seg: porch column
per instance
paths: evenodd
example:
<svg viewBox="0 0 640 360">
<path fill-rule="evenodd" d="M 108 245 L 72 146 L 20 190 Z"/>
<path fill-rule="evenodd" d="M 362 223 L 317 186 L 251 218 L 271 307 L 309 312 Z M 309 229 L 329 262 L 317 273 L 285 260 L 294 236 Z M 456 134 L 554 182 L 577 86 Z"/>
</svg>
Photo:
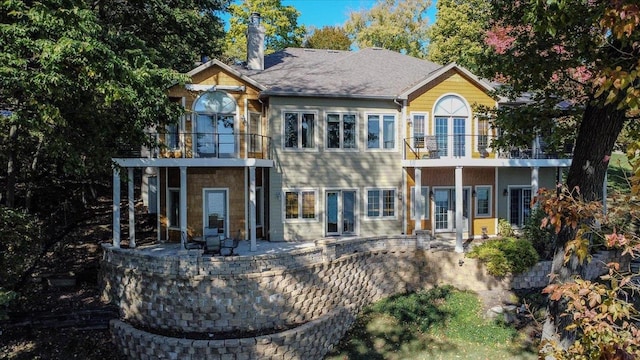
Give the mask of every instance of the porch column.
<svg viewBox="0 0 640 360">
<path fill-rule="evenodd" d="M 181 238 L 181 246 L 184 250 L 186 248 L 187 232 L 187 167 L 181 165 L 180 170 L 180 194 L 179 199 L 180 203 L 179 214 L 179 218 Z"/>
<path fill-rule="evenodd" d="M 421 190 L 421 176 L 422 168 L 414 168 L 414 178 L 415 182 L 414 191 L 412 195 L 412 199 L 414 203 L 415 207 L 415 219 L 414 230 L 422 230 L 422 214 L 424 214 L 424 204 L 422 195 Z"/>
<path fill-rule="evenodd" d="M 128 168 L 128 174 L 127 178 L 128 182 L 128 204 L 129 226 L 129 244 L 130 248 L 136 248 L 135 225 L 135 215 L 134 192 L 134 168 Z"/>
<path fill-rule="evenodd" d="M 462 167 L 458 165 L 455 170 L 455 212 L 456 234 L 456 241 L 455 252 L 459 253 L 463 253 L 463 229 L 464 225 L 463 218 L 463 184 Z"/>
<path fill-rule="evenodd" d="M 538 191 L 539 187 L 539 167 L 532 167 L 531 170 L 531 188 L 532 196 L 537 196 Z"/>
<path fill-rule="evenodd" d="M 250 251 L 257 251 L 256 238 L 256 188 L 255 167 L 250 167 L 249 170 L 249 220 L 250 242 Z"/>
<path fill-rule="evenodd" d="M 113 172 L 113 202 L 112 206 L 113 214 L 113 238 L 112 245 L 117 248 L 120 248 L 121 233 L 120 224 L 120 175 L 118 167 L 114 167 Z"/>
</svg>

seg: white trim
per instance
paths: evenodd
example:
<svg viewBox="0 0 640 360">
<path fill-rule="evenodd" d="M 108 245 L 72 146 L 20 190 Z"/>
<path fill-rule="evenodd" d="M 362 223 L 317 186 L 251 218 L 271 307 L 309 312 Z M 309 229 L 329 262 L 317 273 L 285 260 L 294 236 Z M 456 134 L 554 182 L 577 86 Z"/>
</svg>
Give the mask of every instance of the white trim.
<svg viewBox="0 0 640 360">
<path fill-rule="evenodd" d="M 511 189 L 527 189 L 531 191 L 531 199 L 534 195 L 532 192 L 532 188 L 530 184 L 528 185 L 507 185 L 507 214 L 506 219 L 509 223 L 515 229 L 519 229 L 523 228 L 519 225 L 513 225 L 511 218 Z M 524 214 L 522 214 L 522 219 L 523 223 L 522 226 L 524 226 Z M 518 212 L 522 213 L 524 208 L 520 208 Z M 525 204 L 523 201 L 522 205 L 525 206 Z M 527 203 L 526 206 L 530 206 Z"/>
<path fill-rule="evenodd" d="M 236 86 L 230 85 L 213 85 L 191 84 L 186 84 L 185 89 L 192 91 L 223 91 L 240 92 L 244 92 L 247 88 L 243 85 Z"/>
<path fill-rule="evenodd" d="M 457 93 L 449 92 L 450 93 L 445 93 L 439 96 L 433 104 L 430 122 L 431 126 L 430 125 L 431 134 L 436 135 L 436 117 L 447 118 L 447 136 L 448 150 L 449 154 L 444 154 L 440 150 L 440 158 L 453 159 L 472 158 L 472 139 L 467 139 L 466 137 L 472 134 L 472 123 L 474 115 L 471 106 L 465 97 Z M 436 112 L 436 109 L 439 104 L 444 98 L 449 96 L 456 97 L 462 101 L 466 107 L 468 114 L 467 116 L 454 116 L 450 114 L 448 115 L 443 114 L 441 115 Z M 465 143 L 465 156 L 454 156 L 455 150 L 453 146 L 454 139 L 452 118 L 465 118 L 465 130 L 463 135 Z"/>
<path fill-rule="evenodd" d="M 249 84 L 254 86 L 260 90 L 266 90 L 266 87 L 257 82 L 251 78 L 244 75 L 237 71 L 231 67 L 216 59 L 213 59 L 193 69 L 186 74 L 191 77 L 211 67 L 216 66 L 220 67 L 225 71 L 234 75 L 238 77 Z"/>
<path fill-rule="evenodd" d="M 493 193 L 492 192 L 492 186 L 490 185 L 475 185 L 473 191 L 477 192 L 474 198 L 474 217 L 477 218 L 490 218 L 492 214 L 493 199 L 492 198 Z M 480 188 L 484 188 L 488 189 L 488 214 L 479 214 L 478 211 L 478 189 L 482 189 Z"/>
<path fill-rule="evenodd" d="M 430 131 L 431 128 L 430 125 L 431 122 L 429 116 L 429 112 L 422 111 L 420 112 L 415 112 L 411 111 L 410 114 L 410 133 L 411 145 L 414 149 L 418 148 L 415 143 L 415 123 L 414 116 L 424 116 L 424 127 L 423 132 L 424 130 L 423 136 L 428 136 L 433 134 Z M 424 150 L 426 145 L 423 140 L 423 147 L 419 148 Z"/>
<path fill-rule="evenodd" d="M 296 223 L 319 222 L 319 211 L 318 202 L 319 204 L 318 195 L 319 192 L 317 188 L 283 188 L 281 192 L 281 202 L 282 216 L 283 222 L 288 223 Z M 297 218 L 287 218 L 286 215 L 287 210 L 286 201 L 286 194 L 289 192 L 298 194 L 298 209 L 299 213 Z M 303 198 L 302 193 L 308 193 L 313 191 L 314 197 L 314 218 L 303 218 Z"/>
<path fill-rule="evenodd" d="M 274 166 L 274 160 L 258 159 L 210 158 L 123 158 L 112 158 L 113 161 L 120 166 L 125 167 L 206 167 L 248 167 L 252 166 L 269 168 Z"/>
<path fill-rule="evenodd" d="M 357 236 L 360 232 L 360 223 L 359 219 L 362 217 L 359 204 L 360 192 L 357 188 L 330 187 L 321 189 L 323 194 L 322 202 L 322 209 L 323 207 L 322 215 L 323 233 L 326 236 L 334 236 L 338 235 L 341 236 L 346 235 L 341 231 L 329 234 L 327 231 L 327 224 L 328 208 L 326 198 L 328 192 L 338 192 L 342 194 L 344 192 L 355 192 L 354 207 L 354 232 L 345 234 L 348 236 Z M 339 212 L 338 217 L 339 221 L 339 225 L 344 223 L 344 217 L 340 214 L 344 214 L 344 203 L 342 202 L 342 198 L 339 198 Z"/>
<path fill-rule="evenodd" d="M 398 215 L 398 189 L 394 187 L 365 187 L 363 197 L 364 199 L 363 220 L 369 221 L 384 220 L 390 220 L 397 219 Z M 369 216 L 368 209 L 368 191 L 380 191 L 379 206 L 379 216 Z M 393 216 L 384 216 L 384 199 L 383 192 L 390 190 L 394 192 L 393 196 L 394 202 L 393 206 L 394 210 Z"/>
<path fill-rule="evenodd" d="M 207 199 L 206 198 L 206 191 L 223 191 L 225 194 L 225 211 L 224 222 L 225 226 L 224 233 L 225 237 L 228 237 L 230 233 L 230 229 L 229 214 L 230 210 L 229 203 L 229 192 L 230 194 L 229 188 L 215 188 L 205 187 L 201 189 L 202 197 L 202 233 L 204 237 L 206 224 L 208 220 L 207 215 L 207 210 L 205 207 Z"/>
</svg>

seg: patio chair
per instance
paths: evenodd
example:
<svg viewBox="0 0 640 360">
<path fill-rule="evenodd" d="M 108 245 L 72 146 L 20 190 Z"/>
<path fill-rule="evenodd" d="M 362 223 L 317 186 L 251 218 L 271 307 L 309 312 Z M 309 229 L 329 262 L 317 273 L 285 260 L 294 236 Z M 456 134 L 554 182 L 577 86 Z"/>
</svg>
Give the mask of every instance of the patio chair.
<svg viewBox="0 0 640 360">
<path fill-rule="evenodd" d="M 208 254 L 213 255 L 217 254 L 220 255 L 221 253 L 221 241 L 219 236 L 217 235 L 210 235 L 205 237 L 204 254 Z"/>
<path fill-rule="evenodd" d="M 241 233 L 239 229 L 237 233 L 232 239 L 226 239 L 222 241 L 221 242 L 221 249 L 220 251 L 222 256 L 222 249 L 229 249 L 229 253 L 224 256 L 231 256 L 235 255 L 234 250 L 238 247 L 240 239 Z M 228 240 L 232 240 L 231 241 L 230 245 L 227 241 Z"/>
<path fill-rule="evenodd" d="M 185 234 L 184 232 L 182 236 L 184 240 L 183 242 L 186 250 L 187 249 L 202 249 L 203 247 L 203 243 L 201 242 L 197 242 L 186 233 Z"/>
<path fill-rule="evenodd" d="M 429 158 L 433 159 L 437 159 L 440 158 L 438 145 L 437 140 L 435 136 L 425 136 L 425 146 L 428 151 L 429 155 Z"/>
</svg>

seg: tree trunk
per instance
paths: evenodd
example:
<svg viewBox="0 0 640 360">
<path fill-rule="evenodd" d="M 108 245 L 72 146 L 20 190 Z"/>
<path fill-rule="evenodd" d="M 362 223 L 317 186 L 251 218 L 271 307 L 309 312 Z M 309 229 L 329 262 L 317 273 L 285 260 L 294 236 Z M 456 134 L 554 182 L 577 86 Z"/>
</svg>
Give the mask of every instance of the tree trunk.
<svg viewBox="0 0 640 360">
<path fill-rule="evenodd" d="M 616 110 L 616 103 L 601 107 L 590 104 L 586 106 L 577 138 L 572 162 L 567 179 L 567 186 L 570 191 L 577 187 L 585 201 L 591 201 L 602 200 L 604 179 L 607 170 L 612 149 L 626 121 L 625 111 Z M 572 256 L 568 262 L 564 264 L 565 247 L 567 243 L 575 237 L 575 231 L 569 227 L 565 225 L 558 235 L 552 266 L 550 283 L 556 283 L 560 284 L 573 281 L 573 276 L 581 274 L 583 265 L 576 256 Z M 575 338 L 575 333 L 564 330 L 573 321 L 570 317 L 562 315 L 566 309 L 566 302 L 562 300 L 556 301 L 549 301 L 548 312 L 543 331 L 543 339 L 555 339 L 566 349 L 572 344 Z"/>
<path fill-rule="evenodd" d="M 15 146 L 17 135 L 17 125 L 11 125 L 9 132 L 8 145 L 7 175 L 6 201 L 5 205 L 10 208 L 13 208 L 15 205 L 15 193 L 17 165 L 16 157 Z"/>
<path fill-rule="evenodd" d="M 39 138 L 35 153 L 33 157 L 32 162 L 30 168 L 30 174 L 28 184 L 28 188 L 25 197 L 25 208 L 28 213 L 31 209 L 31 206 L 35 184 L 33 180 L 36 176 L 36 172 L 38 165 L 39 157 L 41 153 L 41 150 L 43 146 L 44 139 L 43 135 L 40 135 Z"/>
</svg>

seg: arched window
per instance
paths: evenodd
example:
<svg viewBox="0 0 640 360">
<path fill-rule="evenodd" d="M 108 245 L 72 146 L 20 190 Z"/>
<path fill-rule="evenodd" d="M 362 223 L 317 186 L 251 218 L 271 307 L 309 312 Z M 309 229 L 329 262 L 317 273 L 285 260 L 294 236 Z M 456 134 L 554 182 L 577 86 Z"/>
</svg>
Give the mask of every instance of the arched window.
<svg viewBox="0 0 640 360">
<path fill-rule="evenodd" d="M 237 150 L 237 140 L 234 131 L 234 124 L 236 112 L 236 103 L 234 99 L 224 92 L 216 91 L 206 92 L 199 96 L 194 103 L 193 108 L 195 120 L 195 146 L 196 154 L 200 157 L 235 157 Z"/>
<path fill-rule="evenodd" d="M 461 157 L 466 156 L 468 142 L 466 138 L 470 133 L 468 128 L 470 124 L 469 122 L 470 112 L 466 102 L 458 96 L 454 95 L 447 95 L 438 100 L 434 109 L 434 131 L 438 145 L 439 155 L 446 157 Z"/>
</svg>

